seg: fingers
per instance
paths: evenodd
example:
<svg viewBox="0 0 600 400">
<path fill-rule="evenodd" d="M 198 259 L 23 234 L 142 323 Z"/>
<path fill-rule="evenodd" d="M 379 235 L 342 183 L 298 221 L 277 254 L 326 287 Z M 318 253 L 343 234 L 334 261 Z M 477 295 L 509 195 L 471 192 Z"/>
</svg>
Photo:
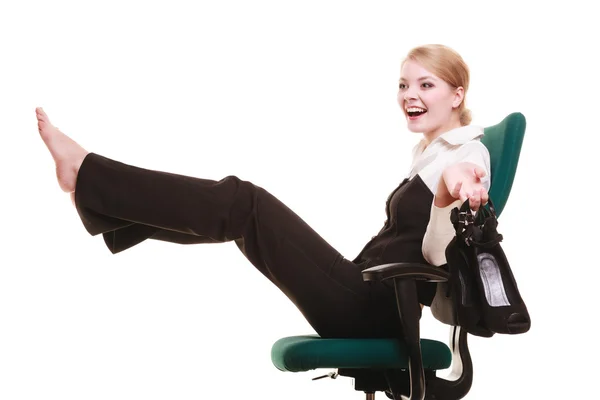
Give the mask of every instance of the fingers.
<svg viewBox="0 0 600 400">
<path fill-rule="evenodd" d="M 480 179 L 486 176 L 486 172 L 483 168 L 479 167 L 475 167 L 474 169 L 474 173 L 476 177 Z"/>
<path fill-rule="evenodd" d="M 463 188 L 462 182 L 458 182 L 455 186 L 450 192 L 450 193 L 453 198 L 457 198 L 461 200 L 461 202 L 470 201 L 471 208 L 475 210 L 482 204 L 487 204 L 487 193 L 484 188 L 476 191 L 470 191 Z"/>
<path fill-rule="evenodd" d="M 481 204 L 481 197 L 476 195 L 472 195 L 471 197 L 470 195 L 469 202 L 470 208 L 475 211 L 476 211 L 480 208 Z"/>
<path fill-rule="evenodd" d="M 489 199 L 489 195 L 486 189 L 482 188 L 480 189 L 481 197 L 481 203 L 482 205 L 486 205 L 488 203 Z"/>
<path fill-rule="evenodd" d="M 463 194 L 461 193 L 462 183 L 463 182 L 457 182 L 453 189 L 451 190 L 450 191 L 450 195 L 454 198 L 458 198 L 460 197 L 462 201 L 464 201 L 467 199 L 463 200 Z"/>
<path fill-rule="evenodd" d="M 480 188 L 477 192 L 469 196 L 469 204 L 471 209 L 475 211 L 477 211 L 481 206 L 485 206 L 487 203 L 489 199 L 489 194 L 488 194 L 486 189 L 484 188 Z"/>
<path fill-rule="evenodd" d="M 482 183 L 474 182 L 468 179 L 458 179 L 453 187 L 447 186 L 448 190 L 452 198 L 459 199 L 463 202 L 469 201 L 469 205 L 472 210 L 477 211 L 482 205 L 486 205 L 489 200 L 489 195 L 486 189 L 480 185 Z M 475 166 L 472 170 L 478 180 L 486 176 L 486 172 L 483 168 Z M 443 176 L 446 182 L 450 180 L 447 176 Z"/>
</svg>

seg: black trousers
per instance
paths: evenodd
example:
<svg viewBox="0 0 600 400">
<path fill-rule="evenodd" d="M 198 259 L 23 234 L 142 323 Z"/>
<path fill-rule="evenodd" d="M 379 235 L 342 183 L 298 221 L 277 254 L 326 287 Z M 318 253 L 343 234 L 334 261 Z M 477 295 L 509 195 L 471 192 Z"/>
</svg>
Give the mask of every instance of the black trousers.
<svg viewBox="0 0 600 400">
<path fill-rule="evenodd" d="M 140 168 L 112 160 L 94 153 L 89 153 L 81 165 L 76 184 L 75 203 L 84 226 L 91 235 L 102 234 L 111 252 L 117 253 L 148 239 L 153 239 L 185 244 L 234 242 L 251 263 L 292 301 L 319 335 L 323 337 L 399 337 L 401 330 L 393 289 L 382 283 L 364 282 L 361 273 L 364 266 L 347 260 L 289 208 L 263 188 L 232 175 L 218 181 L 196 178 Z"/>
</svg>

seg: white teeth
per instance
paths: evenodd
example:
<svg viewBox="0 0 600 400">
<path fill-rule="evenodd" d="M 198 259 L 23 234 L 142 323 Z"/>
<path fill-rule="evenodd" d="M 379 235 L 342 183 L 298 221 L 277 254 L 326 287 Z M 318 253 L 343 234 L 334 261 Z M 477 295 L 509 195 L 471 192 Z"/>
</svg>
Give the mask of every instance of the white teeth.
<svg viewBox="0 0 600 400">
<path fill-rule="evenodd" d="M 424 112 L 427 110 L 417 107 L 410 107 L 405 111 L 410 112 Z"/>
</svg>

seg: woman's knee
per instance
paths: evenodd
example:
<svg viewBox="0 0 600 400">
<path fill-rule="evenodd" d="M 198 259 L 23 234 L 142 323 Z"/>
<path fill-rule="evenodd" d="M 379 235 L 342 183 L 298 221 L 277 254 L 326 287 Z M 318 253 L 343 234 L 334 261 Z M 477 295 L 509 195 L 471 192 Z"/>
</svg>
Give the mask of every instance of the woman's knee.
<svg viewBox="0 0 600 400">
<path fill-rule="evenodd" d="M 230 222 L 228 230 L 232 236 L 236 238 L 241 237 L 244 232 L 247 228 L 248 224 L 254 220 L 257 212 L 257 207 L 264 190 L 250 181 L 242 179 L 235 175 L 229 175 L 220 182 L 232 184 L 232 199 L 230 213 Z"/>
<path fill-rule="evenodd" d="M 233 187 L 233 196 L 236 198 L 253 197 L 257 196 L 260 192 L 264 192 L 264 189 L 255 184 L 251 181 L 245 180 L 236 175 L 228 175 L 220 181 Z"/>
</svg>

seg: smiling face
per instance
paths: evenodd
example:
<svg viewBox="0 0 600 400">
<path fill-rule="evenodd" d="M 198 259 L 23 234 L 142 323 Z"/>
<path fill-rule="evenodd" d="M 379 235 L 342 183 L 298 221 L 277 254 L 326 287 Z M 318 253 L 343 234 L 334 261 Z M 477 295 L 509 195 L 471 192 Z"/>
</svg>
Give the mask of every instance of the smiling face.
<svg viewBox="0 0 600 400">
<path fill-rule="evenodd" d="M 406 117 L 409 131 L 422 133 L 429 143 L 434 139 L 445 132 L 461 126 L 459 107 L 464 97 L 464 91 L 462 87 L 454 88 L 446 82 L 424 68 L 412 59 L 407 59 L 402 67 L 398 95 L 398 102 Z"/>
</svg>

